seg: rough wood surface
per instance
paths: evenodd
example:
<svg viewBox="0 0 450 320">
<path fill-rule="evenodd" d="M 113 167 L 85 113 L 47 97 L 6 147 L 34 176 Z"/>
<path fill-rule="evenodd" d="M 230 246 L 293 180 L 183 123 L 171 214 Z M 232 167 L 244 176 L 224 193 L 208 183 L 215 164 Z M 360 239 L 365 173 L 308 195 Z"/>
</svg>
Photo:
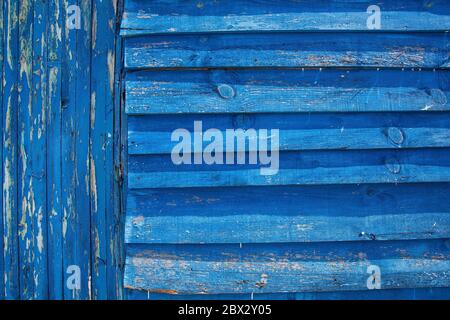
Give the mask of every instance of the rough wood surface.
<svg viewBox="0 0 450 320">
<path fill-rule="evenodd" d="M 126 74 L 126 110 L 129 115 L 187 113 L 242 113 L 329 112 L 424 111 L 450 111 L 450 79 L 447 71 L 405 70 L 399 72 L 392 70 L 362 70 L 356 69 L 339 70 L 329 69 L 301 70 L 228 70 L 139 72 Z M 228 85 L 234 90 L 234 96 L 224 100 L 218 89 L 222 85 Z"/>
<path fill-rule="evenodd" d="M 129 243 L 259 243 L 290 242 L 386 240 L 446 238 L 450 237 L 449 220 L 450 205 L 446 199 L 450 188 L 449 184 L 404 184 L 397 186 L 389 184 L 373 185 L 287 186 L 277 187 L 223 187 L 218 189 L 204 188 L 150 189 L 128 191 L 128 196 L 125 241 Z"/>
<path fill-rule="evenodd" d="M 450 286 L 449 253 L 443 240 L 427 240 L 429 241 L 368 242 L 289 244 L 240 244 L 220 245 L 129 245 L 125 278 L 126 287 L 132 289 L 144 289 L 149 292 L 179 294 L 204 294 L 298 292 L 309 292 L 367 290 L 367 268 L 371 265 L 380 266 L 383 289 L 434 287 L 446 287 Z"/>
<path fill-rule="evenodd" d="M 450 44 L 447 33 L 375 33 L 368 36 L 367 32 L 349 32 L 343 33 L 315 32 L 313 33 L 280 33 L 276 35 L 269 33 L 184 35 L 160 35 L 125 38 L 125 67 L 132 69 L 159 68 L 217 68 L 272 67 L 312 67 L 395 68 L 450 68 L 449 56 Z"/>
<path fill-rule="evenodd" d="M 127 115 L 126 208 L 125 239 L 127 250 L 125 285 L 129 298 L 160 299 L 244 298 L 295 299 L 391 298 L 448 297 L 449 279 L 448 247 L 450 212 L 446 199 L 450 180 L 449 65 L 449 7 L 445 1 L 426 3 L 420 1 L 367 3 L 363 1 L 224 1 L 126 0 L 121 32 L 123 36 L 125 72 L 125 108 Z M 182 128 L 193 132 L 195 121 L 202 121 L 203 129 L 218 129 L 223 134 L 228 129 L 280 129 L 280 170 L 275 176 L 260 176 L 260 165 L 174 165 L 170 155 L 175 143 L 171 141 L 172 131 Z M 382 290 L 374 292 L 367 288 L 367 267 L 373 264 L 382 269 Z M 367 29 L 368 5 L 378 5 L 381 10 L 381 29 L 376 31 Z M 235 152 L 254 152 L 260 147 L 249 143 L 231 150 Z"/>
</svg>

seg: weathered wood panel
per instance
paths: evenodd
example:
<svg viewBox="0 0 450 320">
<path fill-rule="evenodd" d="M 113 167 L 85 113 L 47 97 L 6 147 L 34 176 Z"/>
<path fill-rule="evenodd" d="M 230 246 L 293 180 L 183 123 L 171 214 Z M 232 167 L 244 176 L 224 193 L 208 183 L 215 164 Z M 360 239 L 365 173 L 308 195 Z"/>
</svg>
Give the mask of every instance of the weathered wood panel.
<svg viewBox="0 0 450 320">
<path fill-rule="evenodd" d="M 421 113 L 359 113 L 291 114 L 271 114 L 195 115 L 158 115 L 135 117 L 130 117 L 128 124 L 128 151 L 130 155 L 157 154 L 170 154 L 174 146 L 171 136 L 172 132 L 179 128 L 184 128 L 193 132 L 194 128 L 194 122 L 201 121 L 203 130 L 218 129 L 225 138 L 227 129 L 251 128 L 257 130 L 268 128 L 275 128 L 279 130 L 279 151 L 288 151 L 336 149 L 402 149 L 426 147 L 450 147 L 450 118 L 444 113 L 425 114 Z M 257 152 L 260 147 L 256 144 L 234 144 L 234 152 Z M 194 141 L 191 141 L 191 150 L 194 150 Z"/>
<path fill-rule="evenodd" d="M 271 299 L 346 298 L 415 297 L 416 293 L 429 297 L 447 297 L 449 285 L 448 243 L 450 220 L 446 197 L 450 176 L 448 104 L 449 80 L 448 5 L 444 2 L 423 3 L 419 1 L 371 3 L 356 1 L 321 1 L 302 3 L 295 1 L 145 1 L 126 0 L 121 33 L 124 37 L 125 81 L 125 106 L 127 114 L 127 210 L 125 236 L 127 259 L 125 282 L 128 298 L 166 299 L 171 298 L 252 298 L 256 295 Z M 273 176 L 261 176 L 261 165 L 173 164 L 170 154 L 176 143 L 171 138 L 172 131 L 183 128 L 192 133 L 195 121 L 201 121 L 203 130 L 217 128 L 223 137 L 227 129 L 280 129 L 280 170 Z M 383 291 L 369 292 L 367 266 L 381 266 Z M 381 8 L 381 28 L 375 33 L 367 27 L 368 7 L 373 4 Z M 246 156 L 261 150 L 261 146 L 250 143 L 227 150 Z M 192 157 L 200 152 L 191 140 Z M 425 17 L 435 17 L 432 23 Z"/>
<path fill-rule="evenodd" d="M 125 281 L 128 289 L 144 289 L 150 292 L 181 294 L 204 294 L 297 292 L 367 290 L 368 269 L 369 265 L 377 265 L 381 270 L 382 289 L 433 287 L 448 287 L 450 283 L 450 258 L 448 248 L 444 240 L 427 240 L 429 241 L 368 242 L 288 244 L 199 245 L 129 245 Z"/>
<path fill-rule="evenodd" d="M 130 190 L 128 196 L 125 241 L 129 243 L 226 243 L 259 243 L 282 242 L 390 240 L 450 238 L 450 205 L 446 199 L 450 189 L 450 184 L 405 184 L 397 186 L 388 184 L 381 185 L 349 185 L 311 186 L 218 188 L 191 188 Z"/>
<path fill-rule="evenodd" d="M 425 182 L 446 182 L 450 180 L 450 153 L 448 149 L 426 149 L 406 150 L 369 150 L 365 151 L 353 150 L 339 151 L 331 150 L 288 152 L 280 152 L 279 159 L 279 172 L 275 175 L 261 175 L 260 169 L 265 167 L 261 164 L 224 165 L 216 164 L 204 164 L 192 165 L 188 164 L 174 165 L 170 155 L 129 155 L 128 187 L 132 189 L 153 188 L 188 187 L 241 186 L 280 185 L 348 184 L 371 183 L 402 183 Z"/>
<path fill-rule="evenodd" d="M 64 281 L 62 235 L 63 226 L 62 193 L 62 175 L 63 175 L 61 163 L 62 156 L 61 152 L 62 114 L 62 71 L 63 41 L 61 32 L 64 24 L 64 9 L 62 0 L 49 2 L 49 18 L 48 23 L 49 27 L 48 44 L 48 68 L 47 85 L 48 89 L 47 134 L 47 204 L 48 226 L 48 256 L 52 262 L 48 264 L 49 276 L 48 287 L 52 289 L 49 292 L 49 299 L 57 299 L 59 300 L 64 298 L 63 289 L 65 285 Z"/>
<path fill-rule="evenodd" d="M 0 154 L 1 163 L 3 164 L 3 134 L 4 130 L 3 125 L 3 101 L 4 97 L 3 90 L 3 82 L 4 76 L 3 72 L 4 54 L 4 49 L 3 38 L 0 41 L 0 113 L 1 117 L 0 124 L 0 129 L 2 133 L 1 139 Z M 3 209 L 3 191 L 0 197 L 0 247 L 2 250 L 0 253 L 0 275 L 5 275 L 4 262 L 4 256 L 3 252 L 4 244 L 4 232 Z M 2 2 L 0 5 L 0 33 L 3 37 L 4 31 L 3 10 L 4 3 Z M 4 299 L 5 294 L 4 285 L 4 281 L 0 281 L 0 299 Z M 0 182 L 3 190 L 4 177 L 3 170 L 3 165 L 0 166 L 1 178 Z"/>
<path fill-rule="evenodd" d="M 284 67 L 327 67 L 418 68 L 448 68 L 450 44 L 448 40 L 448 33 L 374 33 L 369 36 L 365 33 L 353 32 L 349 33 L 280 33 L 275 35 L 270 33 L 184 35 L 160 35 L 125 38 L 125 67 L 132 69 L 155 68 L 201 68 Z"/>
<path fill-rule="evenodd" d="M 301 2 L 292 0 L 280 1 L 249 0 L 229 1 L 207 1 L 180 0 L 176 1 L 164 0 L 126 0 L 125 5 L 125 13 L 122 25 L 122 35 L 129 35 L 163 33 L 222 32 L 263 31 L 270 31 L 363 30 L 367 30 L 367 19 L 372 11 L 367 12 L 369 6 L 378 5 L 382 13 L 382 30 L 387 31 L 446 30 L 450 29 L 449 7 L 445 0 L 429 2 L 417 1 L 334 1 L 325 0 Z"/>
<path fill-rule="evenodd" d="M 3 3 L 4 27 L 4 50 L 5 54 L 3 74 L 4 78 L 3 89 L 4 94 L 3 105 L 3 157 L 2 161 L 3 171 L 3 197 L 4 245 L 3 249 L 5 272 L 4 278 L 5 288 L 5 297 L 8 299 L 19 299 L 21 295 L 19 287 L 19 258 L 18 213 L 19 206 L 18 193 L 18 149 L 18 95 L 19 57 L 19 1 L 10 0 Z"/>
<path fill-rule="evenodd" d="M 90 107 L 91 39 L 91 1 L 81 0 L 79 6 L 83 13 L 83 19 L 80 30 L 71 30 L 65 25 L 65 70 L 62 95 L 64 107 L 62 115 L 62 153 L 63 157 L 61 170 L 65 173 L 62 177 L 63 195 L 63 270 L 66 270 L 73 265 L 80 267 L 81 281 L 80 290 L 71 290 L 65 286 L 63 295 L 68 298 L 81 299 L 87 299 L 91 297 L 89 285 L 89 279 L 91 275 L 90 264 L 90 214 L 89 205 L 90 201 L 89 170 L 89 123 Z"/>
<path fill-rule="evenodd" d="M 401 289 L 379 290 L 352 291 L 322 292 L 279 293 L 272 293 L 262 294 L 258 293 L 242 294 L 201 294 L 191 295 L 154 293 L 143 290 L 127 290 L 127 298 L 131 300 L 253 300 L 257 301 L 262 300 L 440 300 L 450 294 L 450 288 L 418 288 L 416 289 Z"/>
<path fill-rule="evenodd" d="M 120 69 L 116 71 L 116 41 L 118 34 L 118 9 L 121 5 L 118 0 L 109 1 L 81 0 L 70 2 L 64 0 L 40 1 L 23 0 L 15 1 L 2 1 L 0 9 L 0 28 L 2 36 L 0 43 L 1 114 L 2 142 L 0 153 L 2 161 L 2 183 L 1 218 L 0 299 L 93 299 L 120 298 L 122 294 L 122 265 L 120 211 L 120 186 L 112 174 L 114 166 L 114 148 L 120 149 L 120 122 L 116 124 L 114 114 L 121 114 L 120 101 L 116 101 L 116 87 L 119 82 Z M 81 287 L 72 287 L 70 278 L 78 266 L 80 270 Z M 71 26 L 67 21 L 79 9 L 80 25 Z"/>
<path fill-rule="evenodd" d="M 107 2 L 96 0 L 93 4 L 92 28 L 93 32 L 92 45 L 92 57 L 90 127 L 90 156 L 89 160 L 90 182 L 91 237 L 93 294 L 94 298 L 101 299 L 113 298 L 116 290 L 116 282 L 107 280 L 116 278 L 116 270 L 112 267 L 116 250 L 111 244 L 119 245 L 114 240 L 117 221 L 114 216 L 114 198 L 110 196 L 114 194 L 114 174 L 113 149 L 119 145 L 114 143 L 113 139 L 114 131 L 114 109 L 116 53 L 115 54 L 117 0 Z M 107 289 L 103 288 L 106 283 Z"/>
<path fill-rule="evenodd" d="M 141 72 L 126 74 L 126 110 L 129 115 L 183 113 L 201 113 L 316 112 L 433 111 L 450 111 L 450 81 L 448 72 L 440 71 L 418 71 L 404 70 L 400 73 L 394 70 L 335 70 L 331 69 L 315 70 L 304 69 L 300 70 L 230 70 Z M 226 88 L 231 88 L 231 96 L 222 95 Z"/>
</svg>

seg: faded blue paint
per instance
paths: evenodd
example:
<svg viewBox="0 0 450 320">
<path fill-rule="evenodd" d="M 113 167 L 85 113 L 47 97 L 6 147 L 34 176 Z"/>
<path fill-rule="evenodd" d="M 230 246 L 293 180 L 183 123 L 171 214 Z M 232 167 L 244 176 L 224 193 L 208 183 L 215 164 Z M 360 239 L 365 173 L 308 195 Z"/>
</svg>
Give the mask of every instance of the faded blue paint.
<svg viewBox="0 0 450 320">
<path fill-rule="evenodd" d="M 306 4 L 295 1 L 238 1 L 118 0 L 53 0 L 49 1 L 5 0 L 0 4 L 0 79 L 2 186 L 0 229 L 0 299 L 208 299 L 393 299 L 450 298 L 450 205 L 447 199 L 450 191 L 449 52 L 450 8 L 447 1 L 372 2 L 320 0 Z M 259 166 L 173 166 L 170 160 L 170 133 L 177 128 L 192 128 L 194 120 L 202 120 L 205 127 L 226 128 L 280 128 L 281 171 L 269 180 L 259 175 Z M 366 31 L 367 6 L 378 5 L 382 8 L 382 31 Z M 382 290 L 366 290 L 367 267 L 374 263 L 382 268 Z M 81 30 L 69 30 L 65 22 L 68 5 L 81 7 Z M 73 291 L 66 286 L 69 265 L 81 267 L 81 288 Z"/>
<path fill-rule="evenodd" d="M 73 1 L 55 0 L 49 1 L 10 0 L 2 2 L 0 25 L 2 39 L 0 47 L 1 61 L 1 80 L 2 140 L 1 157 L 2 161 L 1 242 L 2 252 L 0 260 L 1 286 L 0 298 L 14 299 L 113 299 L 122 297 L 121 227 L 119 219 L 120 205 L 120 178 L 112 174 L 115 162 L 113 152 L 120 149 L 120 123 L 114 122 L 114 105 L 121 94 L 116 94 L 118 78 L 115 68 L 120 65 L 120 52 L 116 55 L 116 41 L 118 37 L 117 19 L 121 5 L 118 1 L 82 0 Z M 65 23 L 68 5 L 78 5 L 81 10 L 81 30 L 69 30 Z M 67 287 L 68 267 L 74 265 L 80 267 L 81 288 L 73 290 Z"/>
<path fill-rule="evenodd" d="M 420 1 L 379 3 L 355 1 L 318 1 L 307 3 L 295 1 L 158 1 L 126 0 L 121 32 L 124 38 L 125 90 L 125 109 L 127 113 L 128 143 L 125 239 L 127 250 L 125 285 L 129 299 L 391 299 L 450 298 L 450 254 L 448 244 L 450 233 L 450 208 L 447 201 L 450 185 L 449 50 L 450 8 L 446 1 L 427 3 Z M 280 172 L 273 177 L 260 176 L 259 165 L 173 165 L 170 153 L 174 145 L 170 135 L 175 129 L 184 128 L 193 131 L 194 121 L 202 121 L 203 129 L 216 128 L 223 133 L 228 129 L 280 129 Z M 367 7 L 375 4 L 382 9 L 382 32 L 367 31 Z M 369 265 L 381 267 L 382 290 L 367 290 Z"/>
</svg>

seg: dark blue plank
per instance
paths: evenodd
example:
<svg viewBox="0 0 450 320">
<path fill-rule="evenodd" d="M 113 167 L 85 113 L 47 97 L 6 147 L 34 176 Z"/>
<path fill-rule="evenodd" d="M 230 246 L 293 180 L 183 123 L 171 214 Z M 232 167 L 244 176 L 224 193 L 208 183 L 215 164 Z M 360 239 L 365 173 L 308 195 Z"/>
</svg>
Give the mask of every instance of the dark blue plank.
<svg viewBox="0 0 450 320">
<path fill-rule="evenodd" d="M 124 172 L 126 164 L 126 138 L 127 136 L 125 108 L 123 106 L 123 71 L 122 38 L 116 35 L 115 50 L 115 55 L 114 110 L 113 119 L 114 117 L 114 146 L 113 159 L 114 163 L 113 208 L 113 220 L 109 227 L 111 231 L 111 239 L 113 242 L 111 251 L 114 257 L 112 261 L 114 271 L 108 282 L 108 287 L 113 294 L 113 298 L 121 300 L 124 296 L 123 279 L 125 260 L 125 244 L 123 239 L 124 227 L 124 211 L 125 203 L 124 199 L 125 189 Z M 123 12 L 123 4 L 122 0 L 118 0 L 115 7 L 116 13 L 116 30 L 118 34 L 120 27 L 120 18 Z"/>
<path fill-rule="evenodd" d="M 305 31 L 324 30 L 367 30 L 367 19 L 371 14 L 366 12 L 369 6 L 376 5 L 380 7 L 381 13 L 381 30 L 450 30 L 450 13 L 447 1 L 422 2 L 417 0 L 411 1 L 391 1 L 387 2 L 377 1 L 335 1 L 325 0 L 302 2 L 291 0 L 278 1 L 252 0 L 225 1 L 225 2 L 208 0 L 204 1 L 185 0 L 181 1 L 160 0 L 156 1 L 146 0 L 125 0 L 125 13 L 122 25 L 122 35 L 128 35 L 161 33 L 206 32 L 267 31 L 275 30 L 292 31 L 301 30 Z"/>
<path fill-rule="evenodd" d="M 269 187 L 199 188 L 128 190 L 127 198 L 125 241 L 129 243 L 249 243 L 384 240 L 448 238 L 450 234 L 450 204 L 445 200 L 450 190 L 450 184 L 417 184 L 381 185 L 350 185 Z"/>
<path fill-rule="evenodd" d="M 427 241 L 404 241 L 328 243 L 285 244 L 185 245 L 127 245 L 127 264 L 125 276 L 125 288 L 130 289 L 139 289 L 157 293 L 188 294 L 263 293 L 288 292 L 310 292 L 367 290 L 368 266 L 375 265 L 380 268 L 381 289 L 450 287 L 450 258 L 448 240 L 429 240 Z"/>
<path fill-rule="evenodd" d="M 5 272 L 4 278 L 5 284 L 5 297 L 8 299 L 20 299 L 19 278 L 19 256 L 18 231 L 18 216 L 17 216 L 19 201 L 17 197 L 18 187 L 18 116 L 18 97 L 19 53 L 19 27 L 17 22 L 19 14 L 19 1 L 3 2 L 4 18 L 4 49 L 5 53 L 4 66 L 4 78 L 3 91 L 5 95 L 3 102 L 3 129 L 2 133 L 3 151 L 3 199 L 4 243 L 3 252 L 4 256 Z"/>
<path fill-rule="evenodd" d="M 247 113 L 266 112 L 340 112 L 407 111 L 437 111 L 450 109 L 450 81 L 448 72 L 443 71 L 379 70 L 335 70 L 331 69 L 315 70 L 304 69 L 302 70 L 244 70 L 172 71 L 127 73 L 126 78 L 126 109 L 128 114 L 209 113 L 230 113 L 243 112 Z M 233 94 L 226 96 L 221 95 L 221 88 L 230 88 Z"/>
<path fill-rule="evenodd" d="M 83 300 L 91 297 L 90 276 L 90 209 L 89 151 L 90 87 L 90 79 L 91 37 L 92 33 L 91 0 L 79 0 L 78 4 L 81 10 L 82 18 L 81 29 L 69 30 L 67 24 L 64 24 L 63 33 L 65 33 L 62 91 L 63 106 L 62 121 L 62 188 L 63 228 L 62 232 L 63 238 L 63 269 L 66 279 L 69 275 L 65 273 L 69 266 L 76 266 L 80 268 L 80 288 L 74 290 L 64 287 L 64 299 L 78 299 Z"/>
<path fill-rule="evenodd" d="M 450 44 L 447 33 L 376 33 L 372 34 L 356 33 L 281 33 L 276 35 L 268 33 L 258 34 L 213 34 L 168 36 L 164 35 L 134 37 L 125 39 L 125 67 L 130 69 L 159 68 L 223 68 L 266 67 L 339 67 L 404 68 L 448 68 Z"/>
</svg>

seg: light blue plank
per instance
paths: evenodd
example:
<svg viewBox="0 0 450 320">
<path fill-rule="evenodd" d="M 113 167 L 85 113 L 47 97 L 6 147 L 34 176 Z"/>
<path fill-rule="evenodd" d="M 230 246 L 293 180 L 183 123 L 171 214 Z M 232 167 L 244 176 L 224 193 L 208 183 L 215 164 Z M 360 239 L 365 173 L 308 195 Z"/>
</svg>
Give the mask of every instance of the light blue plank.
<svg viewBox="0 0 450 320">
<path fill-rule="evenodd" d="M 450 190 L 450 184 L 419 184 L 381 185 L 350 185 L 267 187 L 199 188 L 128 190 L 127 198 L 125 241 L 129 243 L 254 243 L 287 242 L 342 241 L 450 238 L 450 204 L 445 200 Z"/>
<path fill-rule="evenodd" d="M 4 78 L 3 91 L 5 95 L 3 102 L 3 129 L 2 133 L 3 151 L 3 173 L 4 177 L 2 193 L 3 199 L 4 243 L 3 252 L 4 256 L 5 272 L 4 278 L 5 284 L 5 295 L 6 299 L 20 299 L 19 278 L 19 247 L 17 233 L 18 235 L 18 218 L 17 214 L 18 206 L 18 200 L 17 196 L 18 188 L 18 170 L 17 166 L 18 160 L 17 156 L 18 154 L 18 128 L 17 124 L 18 118 L 18 84 L 19 36 L 18 20 L 19 10 L 19 1 L 10 0 L 4 3 L 4 48 L 5 52 L 4 67 Z"/>
<path fill-rule="evenodd" d="M 62 129 L 61 131 L 62 115 L 62 102 L 61 97 L 62 69 L 63 42 L 59 34 L 59 29 L 62 28 L 63 21 L 63 5 L 62 0 L 57 0 L 49 2 L 49 9 L 48 22 L 49 26 L 48 45 L 48 67 L 47 74 L 48 100 L 47 155 L 47 201 L 48 223 L 48 255 L 49 259 L 48 270 L 48 277 L 49 299 L 55 300 L 59 300 L 63 299 L 63 293 L 65 273 L 63 270 L 63 257 L 62 240 L 63 233 L 62 188 L 61 181 L 62 175 L 61 168 L 61 160 L 63 156 L 61 153 Z"/>
<path fill-rule="evenodd" d="M 172 36 L 160 35 L 148 37 L 134 37 L 125 39 L 125 67 L 132 69 L 155 68 L 222 68 L 267 67 L 337 67 L 406 68 L 448 68 L 450 44 L 447 33 L 371 33 L 351 33 L 283 33 L 274 35 L 269 33 L 257 34 L 215 34 Z"/>
<path fill-rule="evenodd" d="M 292 0 L 282 1 L 247 1 L 243 0 L 222 2 L 209 0 L 203 1 L 179 1 L 160 0 L 156 1 L 144 0 L 126 0 L 125 5 L 125 13 L 122 25 L 122 35 L 128 35 L 161 33 L 224 32 L 249 31 L 275 31 L 356 30 L 367 30 L 368 7 L 372 5 L 379 5 L 381 12 L 381 30 L 385 31 L 400 30 L 408 31 L 415 30 L 450 30 L 450 13 L 447 1 L 424 2 L 420 1 L 391 1 L 387 2 L 377 1 L 333 1 L 323 0 L 311 2 L 300 2 Z"/>
<path fill-rule="evenodd" d="M 315 70 L 304 69 L 302 70 L 237 70 L 181 71 L 137 72 L 126 75 L 126 109 L 128 114 L 195 113 L 230 113 L 243 112 L 247 113 L 264 112 L 350 112 L 397 111 L 431 111 L 450 110 L 450 81 L 448 72 L 443 71 L 379 70 L 335 70 L 331 69 Z M 234 94 L 228 97 L 221 95 L 220 88 L 231 88 Z"/>
<path fill-rule="evenodd" d="M 129 156 L 129 163 L 128 184 L 131 189 L 154 188 L 187 187 L 290 185 L 335 184 L 381 183 L 445 182 L 450 181 L 450 154 L 447 149 L 417 149 L 409 150 L 320 151 L 281 152 L 279 158 L 279 171 L 273 175 L 261 175 L 262 164 L 252 165 L 217 165 L 172 164 L 171 155 Z"/>
<path fill-rule="evenodd" d="M 326 149 L 382 149 L 432 147 L 450 147 L 450 114 L 442 113 L 425 114 L 421 113 L 349 113 L 345 114 L 333 113 L 320 114 L 292 114 L 208 115 L 158 115 L 134 117 L 129 117 L 128 126 L 128 154 L 170 154 L 177 143 L 172 141 L 171 136 L 174 131 L 182 127 L 193 133 L 195 121 L 201 121 L 203 130 L 218 129 L 225 138 L 227 129 L 279 129 L 279 148 L 283 151 Z M 245 146 L 236 144 L 234 148 L 234 152 L 253 151 L 259 151 L 260 145 L 247 143 Z M 191 150 L 194 150 L 194 141 L 191 140 Z M 208 141 L 203 143 L 208 146 Z"/>
<path fill-rule="evenodd" d="M 310 292 L 367 290 L 368 266 L 375 265 L 381 269 L 381 289 L 421 288 L 450 287 L 450 258 L 448 246 L 444 240 L 423 241 L 364 242 L 292 244 L 214 245 L 128 245 L 127 250 L 127 264 L 125 276 L 125 288 L 130 289 L 139 289 L 157 293 L 188 294 L 270 293 L 279 292 Z"/>
</svg>

